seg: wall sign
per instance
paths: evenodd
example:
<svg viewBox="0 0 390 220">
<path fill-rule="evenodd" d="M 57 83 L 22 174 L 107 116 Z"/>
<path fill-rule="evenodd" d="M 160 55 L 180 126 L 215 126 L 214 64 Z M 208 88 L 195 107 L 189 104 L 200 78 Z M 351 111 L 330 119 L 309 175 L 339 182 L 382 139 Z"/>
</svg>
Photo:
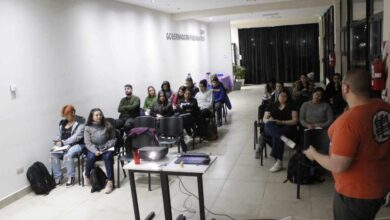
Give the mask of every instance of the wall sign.
<svg viewBox="0 0 390 220">
<path fill-rule="evenodd" d="M 166 39 L 169 40 L 177 40 L 194 41 L 205 41 L 205 37 L 201 35 L 193 35 L 187 34 L 173 33 L 169 33 L 169 31 L 166 35 Z"/>
</svg>

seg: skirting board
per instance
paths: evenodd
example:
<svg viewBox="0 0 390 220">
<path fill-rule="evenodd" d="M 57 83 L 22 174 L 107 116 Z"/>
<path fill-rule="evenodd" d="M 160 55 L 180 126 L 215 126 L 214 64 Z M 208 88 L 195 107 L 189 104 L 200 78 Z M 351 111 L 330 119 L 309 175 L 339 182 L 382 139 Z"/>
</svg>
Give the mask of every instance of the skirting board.
<svg viewBox="0 0 390 220">
<path fill-rule="evenodd" d="M 0 209 L 1 209 L 23 197 L 28 194 L 32 191 L 30 186 L 26 186 L 26 187 L 4 198 L 0 200 Z"/>
</svg>

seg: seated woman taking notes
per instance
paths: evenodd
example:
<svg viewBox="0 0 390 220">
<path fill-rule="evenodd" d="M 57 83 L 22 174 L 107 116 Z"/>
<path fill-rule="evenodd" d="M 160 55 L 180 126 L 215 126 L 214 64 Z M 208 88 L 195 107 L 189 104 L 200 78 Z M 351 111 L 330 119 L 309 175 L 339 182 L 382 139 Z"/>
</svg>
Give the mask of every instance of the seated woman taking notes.
<svg viewBox="0 0 390 220">
<path fill-rule="evenodd" d="M 59 129 L 57 137 L 53 141 L 55 146 L 52 148 L 51 157 L 51 163 L 56 184 L 60 185 L 63 177 L 61 170 L 61 160 L 62 158 L 66 166 L 68 181 L 67 179 L 66 185 L 69 186 L 73 185 L 75 181 L 75 174 L 74 157 L 80 154 L 84 147 L 84 143 L 83 139 L 84 135 L 84 131 L 85 119 L 75 114 L 75 108 L 71 105 L 67 105 L 62 108 L 61 114 L 65 118 L 59 122 Z M 56 148 L 64 147 L 67 146 L 65 150 L 56 151 Z"/>
<path fill-rule="evenodd" d="M 289 100 L 289 96 L 288 91 L 284 90 L 279 93 L 278 100 L 276 103 L 270 105 L 266 112 L 265 112 L 263 120 L 265 124 L 265 134 L 272 138 L 272 147 L 271 156 L 275 158 L 276 162 L 269 172 L 275 172 L 279 171 L 284 168 L 282 163 L 284 150 L 284 144 L 282 140 L 281 141 L 281 136 L 284 136 L 288 138 L 292 138 L 296 132 L 296 126 L 298 122 L 298 114 L 291 100 Z"/>
<path fill-rule="evenodd" d="M 88 150 L 86 168 L 85 172 L 86 180 L 87 185 L 90 185 L 90 175 L 91 171 L 94 166 L 96 160 L 101 159 L 104 161 L 108 180 L 105 189 L 105 193 L 108 194 L 113 191 L 113 162 L 114 152 L 112 149 L 115 145 L 117 140 L 115 130 L 109 122 L 105 120 L 103 113 L 99 108 L 91 109 L 87 122 L 84 133 L 84 138 L 86 146 Z"/>
</svg>

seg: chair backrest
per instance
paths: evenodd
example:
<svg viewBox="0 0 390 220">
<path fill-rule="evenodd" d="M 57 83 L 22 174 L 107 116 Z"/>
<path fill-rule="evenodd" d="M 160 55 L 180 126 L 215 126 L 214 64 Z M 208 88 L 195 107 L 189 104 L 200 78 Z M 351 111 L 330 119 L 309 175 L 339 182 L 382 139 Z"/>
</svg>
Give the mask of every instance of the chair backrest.
<svg viewBox="0 0 390 220">
<path fill-rule="evenodd" d="M 139 116 L 141 117 L 136 117 L 134 120 L 134 127 L 141 127 L 156 128 L 156 119 L 154 117 L 148 116 Z"/>
<path fill-rule="evenodd" d="M 118 150 L 124 145 L 123 140 L 123 138 L 121 136 L 121 132 L 120 130 L 116 128 L 116 120 L 112 118 L 106 118 L 106 121 L 110 123 L 113 127 L 115 129 L 116 135 L 117 140 L 115 145 L 115 149 Z"/>
<path fill-rule="evenodd" d="M 159 127 L 158 131 L 159 135 L 161 135 L 169 137 L 177 137 L 182 135 L 183 131 L 183 121 L 182 117 L 164 117 L 159 120 Z"/>
<path fill-rule="evenodd" d="M 107 122 L 109 122 L 115 129 L 116 127 L 116 120 L 113 118 L 105 118 Z"/>
<path fill-rule="evenodd" d="M 158 146 L 158 144 L 156 144 L 155 139 L 153 136 L 146 132 L 137 136 L 132 137 L 132 143 L 133 149 L 139 149 L 146 146 Z"/>
<path fill-rule="evenodd" d="M 311 145 L 318 151 L 323 154 L 328 154 L 330 141 L 329 138 L 328 133 L 326 129 L 310 129 L 304 131 L 304 149 L 306 149 Z"/>
</svg>

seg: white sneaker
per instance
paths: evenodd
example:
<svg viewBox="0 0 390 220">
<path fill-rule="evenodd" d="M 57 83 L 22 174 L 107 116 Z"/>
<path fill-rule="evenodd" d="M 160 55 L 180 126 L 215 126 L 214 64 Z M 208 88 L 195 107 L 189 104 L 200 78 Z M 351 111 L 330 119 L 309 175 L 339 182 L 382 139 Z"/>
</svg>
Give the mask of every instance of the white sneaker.
<svg viewBox="0 0 390 220">
<path fill-rule="evenodd" d="M 271 167 L 269 171 L 273 173 L 276 172 L 277 172 L 283 169 L 283 164 L 281 160 L 277 160 L 275 164 L 274 163 L 273 167 Z"/>
<path fill-rule="evenodd" d="M 294 149 L 296 145 L 296 143 L 290 139 L 284 136 L 282 136 L 280 137 L 283 142 L 289 147 L 292 149 Z"/>
<path fill-rule="evenodd" d="M 105 188 L 105 192 L 106 194 L 110 194 L 113 190 L 113 181 L 107 181 Z"/>
</svg>

